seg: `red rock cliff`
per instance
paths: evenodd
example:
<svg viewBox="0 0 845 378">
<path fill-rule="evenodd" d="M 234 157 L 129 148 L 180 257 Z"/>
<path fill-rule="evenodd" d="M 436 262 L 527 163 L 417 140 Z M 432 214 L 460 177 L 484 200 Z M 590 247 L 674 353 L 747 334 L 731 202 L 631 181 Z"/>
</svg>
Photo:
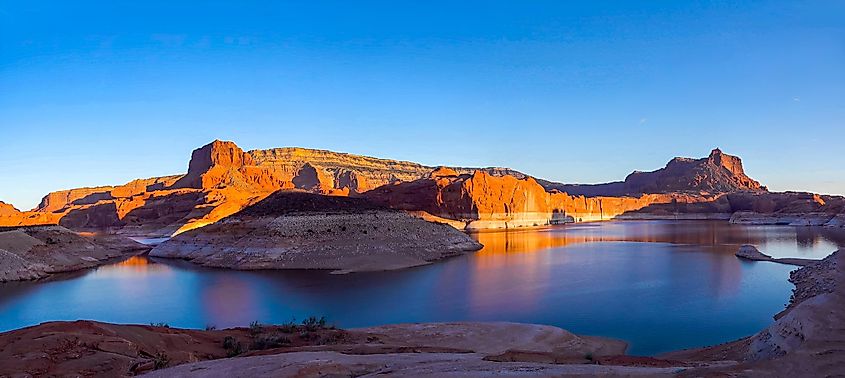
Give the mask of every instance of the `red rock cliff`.
<svg viewBox="0 0 845 378">
<path fill-rule="evenodd" d="M 431 173 L 430 177 L 409 182 L 386 185 L 363 194 L 367 198 L 394 208 L 422 212 L 444 219 L 464 222 L 466 229 L 485 229 L 531 227 L 564 222 L 579 221 L 607 220 L 626 212 L 637 210 L 656 203 L 670 202 L 673 197 L 666 195 L 649 195 L 636 198 L 628 197 L 593 197 L 573 196 L 559 192 L 548 192 L 533 178 L 518 178 L 509 175 L 494 176 L 481 171 L 459 176 L 441 168 Z"/>
</svg>

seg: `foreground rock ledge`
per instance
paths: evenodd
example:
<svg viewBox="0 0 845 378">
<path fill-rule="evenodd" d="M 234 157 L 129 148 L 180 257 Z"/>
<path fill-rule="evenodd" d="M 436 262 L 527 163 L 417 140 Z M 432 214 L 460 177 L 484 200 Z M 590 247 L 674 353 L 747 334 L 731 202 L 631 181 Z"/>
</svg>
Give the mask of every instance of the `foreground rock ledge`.
<svg viewBox="0 0 845 378">
<path fill-rule="evenodd" d="M 95 376 L 110 377 L 129 376 L 147 373 L 149 377 L 247 377 L 270 376 L 282 377 L 355 376 L 374 374 L 381 376 L 486 376 L 503 373 L 525 376 L 543 376 L 564 374 L 637 375 L 667 376 L 678 370 L 677 362 L 621 356 L 627 345 L 622 341 L 593 337 L 578 336 L 556 327 L 513 323 L 440 323 L 404 324 L 360 329 L 342 330 L 319 325 L 269 326 L 202 331 L 139 325 L 118 325 L 88 321 L 52 322 L 0 334 L 0 376 Z"/>
<path fill-rule="evenodd" d="M 426 221 L 404 212 L 381 207 L 359 198 L 327 196 L 299 192 L 279 191 L 256 204 L 214 224 L 180 234 L 154 248 L 149 255 L 156 257 L 187 259 L 202 266 L 239 269 L 325 269 L 340 273 L 399 269 L 427 264 L 432 261 L 477 250 L 483 247 L 467 235 L 450 226 Z"/>
</svg>

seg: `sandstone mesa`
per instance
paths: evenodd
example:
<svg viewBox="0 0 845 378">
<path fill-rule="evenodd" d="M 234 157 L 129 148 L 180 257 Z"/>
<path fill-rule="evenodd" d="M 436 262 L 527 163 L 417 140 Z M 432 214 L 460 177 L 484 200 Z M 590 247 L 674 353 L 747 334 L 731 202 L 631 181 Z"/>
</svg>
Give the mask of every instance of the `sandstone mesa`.
<svg viewBox="0 0 845 378">
<path fill-rule="evenodd" d="M 39 206 L 31 211 L 19 212 L 9 205 L 0 206 L 0 225 L 59 224 L 74 230 L 108 229 L 126 234 L 169 236 L 213 223 L 259 201 L 277 190 L 299 190 L 328 195 L 359 196 L 463 229 L 474 230 L 540 226 L 559 223 L 616 219 L 729 219 L 737 223 L 845 226 L 845 201 L 842 197 L 790 192 L 774 194 L 745 174 L 741 160 L 716 149 L 702 159 L 676 158 L 655 172 L 634 172 L 623 182 L 593 185 L 560 184 L 538 179 L 506 168 L 465 168 L 429 167 L 414 163 L 302 148 L 280 148 L 245 152 L 232 142 L 215 141 L 194 151 L 186 174 L 135 180 L 124 185 L 64 190 L 46 195 Z"/>
<path fill-rule="evenodd" d="M 249 244 L 230 234 L 222 238 L 221 228 L 205 228 L 263 201 L 273 193 L 295 191 L 342 197 L 361 197 L 370 202 L 409 213 L 416 218 L 391 213 L 395 221 L 409 226 L 420 219 L 449 225 L 461 231 L 538 227 L 562 223 L 627 219 L 729 219 L 732 223 L 845 226 L 845 201 L 844 197 L 792 192 L 773 193 L 746 175 L 740 159 L 716 149 L 702 159 L 674 158 L 665 167 L 652 172 L 634 172 L 623 182 L 594 185 L 567 185 L 536 179 L 520 172 L 504 168 L 430 167 L 414 163 L 302 148 L 284 148 L 244 151 L 232 142 L 216 140 L 192 152 L 186 174 L 133 180 L 123 185 L 72 189 L 48 193 L 34 210 L 22 212 L 5 203 L 0 203 L 0 226 L 60 225 L 70 230 L 149 237 L 169 237 L 202 228 L 190 234 L 193 242 L 180 238 L 155 252 L 161 256 L 188 258 L 206 265 L 246 268 L 297 267 L 361 270 L 366 258 L 339 257 L 342 249 L 334 250 L 334 258 L 345 263 L 331 265 L 315 257 L 309 262 L 268 262 L 268 256 L 281 256 L 274 246 Z M 440 245 L 444 251 L 381 265 L 388 268 L 418 265 L 455 253 L 449 242 Z M 433 249 L 439 237 L 449 241 L 458 236 L 423 226 L 427 230 L 414 239 L 422 251 Z M 207 241 L 231 243 L 226 251 L 245 251 L 247 247 L 262 251 L 242 261 L 210 251 Z M 268 216 L 243 229 L 266 227 L 293 227 L 292 218 Z M 296 251 L 293 245 L 307 239 L 291 235 L 287 242 L 268 236 L 263 242 L 288 244 L 287 250 Z M 366 251 L 379 251 L 378 245 L 361 246 Z M 333 229 L 328 221 L 318 228 Z M 377 234 L 390 239 L 383 228 Z M 384 221 L 372 218 L 370 226 Z"/>
</svg>

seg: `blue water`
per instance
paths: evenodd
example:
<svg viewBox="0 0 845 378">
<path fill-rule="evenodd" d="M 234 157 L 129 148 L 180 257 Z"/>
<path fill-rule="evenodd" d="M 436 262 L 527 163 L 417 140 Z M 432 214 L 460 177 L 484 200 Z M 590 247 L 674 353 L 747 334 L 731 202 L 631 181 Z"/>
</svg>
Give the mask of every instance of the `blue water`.
<svg viewBox="0 0 845 378">
<path fill-rule="evenodd" d="M 629 354 L 650 354 L 729 341 L 752 334 L 766 326 L 788 300 L 792 287 L 786 278 L 794 267 L 772 263 L 739 261 L 733 254 L 739 244 L 750 242 L 763 246 L 762 251 L 782 257 L 821 257 L 835 250 L 845 238 L 821 229 L 729 225 L 725 222 L 614 222 L 565 226 L 531 231 L 475 234 L 485 247 L 482 251 L 421 267 L 399 271 L 334 275 L 319 271 L 278 271 L 248 272 L 198 268 L 184 262 L 141 257 L 48 281 L 0 284 L 0 330 L 9 330 L 50 320 L 90 319 L 118 323 L 166 322 L 172 326 L 194 328 L 240 326 L 256 321 L 278 323 L 311 315 L 324 315 L 340 327 L 359 327 L 389 323 L 474 320 L 497 320 L 549 324 L 582 334 L 617 337 L 630 343 Z"/>
</svg>

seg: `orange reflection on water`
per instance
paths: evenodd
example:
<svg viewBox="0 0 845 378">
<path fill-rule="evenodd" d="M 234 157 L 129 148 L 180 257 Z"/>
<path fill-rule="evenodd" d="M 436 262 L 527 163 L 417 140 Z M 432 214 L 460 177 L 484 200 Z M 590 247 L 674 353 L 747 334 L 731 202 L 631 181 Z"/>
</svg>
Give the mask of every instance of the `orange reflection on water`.
<svg viewBox="0 0 845 378">
<path fill-rule="evenodd" d="M 703 224 L 688 224 L 687 226 L 698 226 L 691 230 L 671 224 L 659 224 L 643 222 L 594 225 L 553 227 L 545 229 L 479 233 L 472 236 L 484 246 L 474 257 L 475 262 L 472 266 L 470 299 L 475 308 L 485 308 L 499 302 L 501 296 L 506 295 L 511 288 L 501 286 L 501 282 L 516 282 L 512 280 L 502 280 L 501 276 L 512 275 L 516 281 L 548 282 L 555 279 L 553 264 L 567 264 L 571 255 L 542 253 L 550 249 L 593 243 L 624 242 L 653 243 L 665 243 L 677 246 L 679 255 L 670 255 L 668 259 L 634 258 L 628 262 L 632 266 L 627 272 L 632 275 L 643 274 L 656 270 L 666 270 L 662 277 L 673 277 L 679 281 L 684 281 L 685 277 L 675 277 L 680 272 L 689 273 L 682 265 L 686 261 L 680 254 L 695 252 L 714 253 L 708 264 L 702 267 L 715 284 L 710 287 L 714 295 L 721 297 L 733 295 L 741 283 L 742 269 L 736 260 L 720 258 L 718 252 L 731 251 L 731 256 L 738 246 L 737 241 L 751 238 L 746 232 Z M 510 296 L 514 306 L 528 312 L 537 308 L 546 294 L 539 286 L 536 290 L 522 290 L 518 295 Z M 594 252 L 599 253 L 605 248 L 599 246 Z"/>
<path fill-rule="evenodd" d="M 490 232 L 474 234 L 474 238 L 484 246 L 478 253 L 482 256 L 486 254 L 517 253 L 530 253 L 551 248 L 560 247 L 576 244 L 599 242 L 623 241 L 625 238 L 617 236 L 601 234 L 581 234 L 561 232 L 562 228 L 551 228 L 547 229 L 516 231 Z"/>
<path fill-rule="evenodd" d="M 602 235 L 569 234 L 560 232 L 555 232 L 555 228 L 546 229 L 479 233 L 472 236 L 485 246 L 474 255 L 468 280 L 470 308 L 479 313 L 475 316 L 482 316 L 500 303 L 503 296 L 509 298 L 510 309 L 517 309 L 524 314 L 529 314 L 543 306 L 541 301 L 548 296 L 542 287 L 528 288 L 522 285 L 531 286 L 535 283 L 550 282 L 555 279 L 553 272 L 555 268 L 550 259 L 555 259 L 558 264 L 569 257 L 565 255 L 552 256 L 548 253 L 535 253 L 548 249 L 590 242 L 614 241 L 619 239 Z M 509 275 L 511 279 L 502 279 Z"/>
<path fill-rule="evenodd" d="M 137 255 L 139 256 L 133 256 L 123 261 L 114 264 L 102 266 L 97 270 L 97 274 L 122 274 L 131 273 L 135 274 L 152 273 L 162 273 L 171 272 L 172 268 L 164 264 L 160 264 L 150 261 L 147 256 Z"/>
</svg>

